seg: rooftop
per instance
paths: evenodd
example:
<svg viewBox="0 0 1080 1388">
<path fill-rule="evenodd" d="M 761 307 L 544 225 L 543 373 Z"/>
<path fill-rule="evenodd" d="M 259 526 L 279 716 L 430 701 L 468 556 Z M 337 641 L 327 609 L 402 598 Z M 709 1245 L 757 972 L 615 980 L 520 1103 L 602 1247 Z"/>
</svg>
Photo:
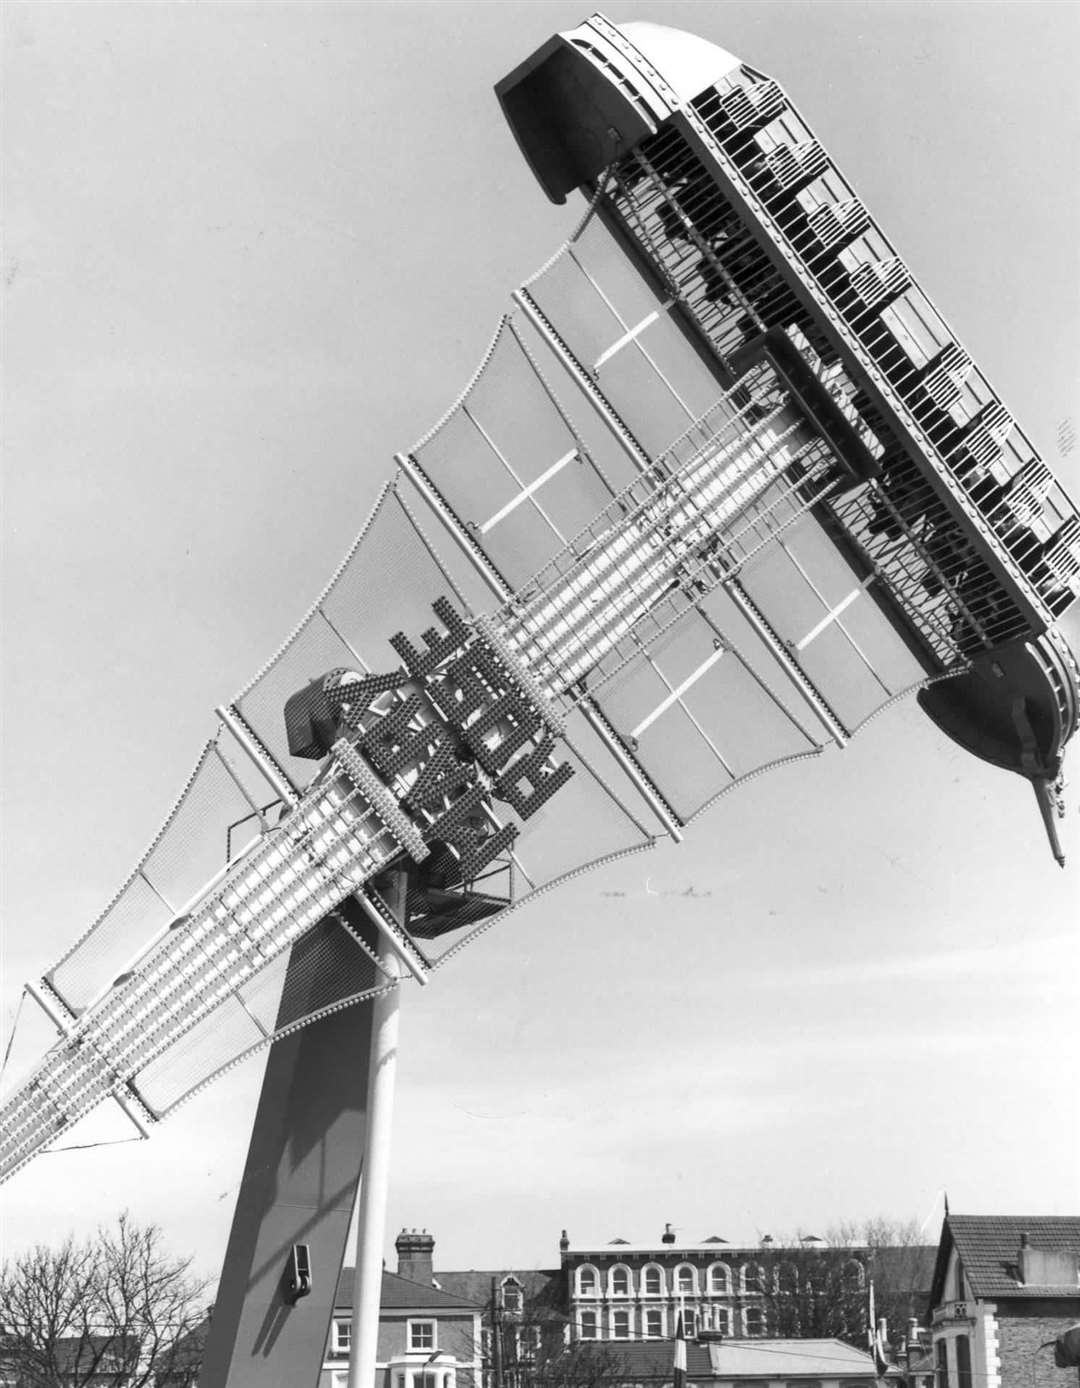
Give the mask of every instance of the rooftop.
<svg viewBox="0 0 1080 1388">
<path fill-rule="evenodd" d="M 877 1374 L 872 1356 L 837 1339 L 732 1339 L 708 1346 L 713 1375 L 721 1377 L 767 1375 L 771 1378 L 809 1376 L 817 1378 L 849 1376 L 876 1380 Z"/>
<path fill-rule="evenodd" d="M 1015 1298 L 1080 1297 L 1080 1282 L 1075 1277 L 1070 1284 L 1025 1282 L 1020 1278 L 1019 1257 L 1022 1236 L 1026 1235 L 1033 1250 L 1052 1253 L 1071 1254 L 1080 1259 L 1080 1216 L 970 1216 L 949 1214 L 944 1224 L 936 1262 L 931 1300 L 932 1306 L 944 1299 L 945 1276 L 952 1247 L 956 1248 L 974 1295 L 979 1299 L 999 1297 Z"/>
<path fill-rule="evenodd" d="M 380 1305 L 383 1310 L 455 1310 L 471 1312 L 480 1309 L 478 1302 L 459 1294 L 401 1277 L 383 1269 Z M 356 1268 L 346 1266 L 342 1269 L 334 1305 L 341 1307 L 352 1306 Z"/>
</svg>

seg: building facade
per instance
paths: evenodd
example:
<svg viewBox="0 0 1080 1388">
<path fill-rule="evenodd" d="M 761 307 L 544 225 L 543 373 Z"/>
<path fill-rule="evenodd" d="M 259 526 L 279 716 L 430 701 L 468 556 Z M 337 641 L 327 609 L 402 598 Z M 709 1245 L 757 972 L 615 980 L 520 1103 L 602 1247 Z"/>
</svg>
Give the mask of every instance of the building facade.
<svg viewBox="0 0 1080 1388">
<path fill-rule="evenodd" d="M 661 1340 L 672 1337 L 680 1311 L 688 1336 L 704 1338 L 760 1338 L 813 1330 L 797 1323 L 809 1279 L 828 1284 L 836 1310 L 836 1330 L 849 1336 L 866 1332 L 868 1248 L 830 1249 L 825 1240 L 810 1235 L 785 1246 L 767 1236 L 755 1246 L 733 1245 L 715 1234 L 699 1243 L 680 1243 L 668 1225 L 658 1244 L 632 1244 L 619 1238 L 605 1245 L 571 1245 L 565 1235 L 560 1245 L 573 1338 L 585 1341 Z"/>
<path fill-rule="evenodd" d="M 937 1388 L 1075 1388 L 1075 1370 L 1054 1367 L 1053 1339 L 1080 1317 L 1080 1217 L 946 1215 L 942 1231 L 931 1293 L 930 1319 Z"/>
<path fill-rule="evenodd" d="M 432 1277 L 431 1258 L 435 1240 L 425 1232 L 405 1231 L 397 1239 L 399 1273 L 383 1272 L 374 1388 L 477 1388 L 482 1379 L 483 1341 L 482 1306 L 464 1296 L 443 1290 Z M 351 1340 L 351 1322 L 355 1269 L 345 1266 L 339 1280 L 319 1388 L 346 1388 Z"/>
</svg>

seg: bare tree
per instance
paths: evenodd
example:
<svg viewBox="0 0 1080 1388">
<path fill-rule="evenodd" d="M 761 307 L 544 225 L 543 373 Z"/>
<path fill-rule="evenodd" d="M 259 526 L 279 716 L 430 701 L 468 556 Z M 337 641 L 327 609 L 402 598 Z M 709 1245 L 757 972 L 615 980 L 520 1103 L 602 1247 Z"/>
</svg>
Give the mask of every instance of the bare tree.
<svg viewBox="0 0 1080 1388">
<path fill-rule="evenodd" d="M 837 1337 L 863 1349 L 868 1343 L 871 1281 L 874 1289 L 875 1316 L 886 1318 L 893 1334 L 903 1331 L 909 1318 L 920 1318 L 925 1312 L 935 1249 L 920 1242 L 920 1232 L 914 1221 L 899 1221 L 881 1216 L 862 1223 L 844 1222 L 829 1228 L 825 1242 L 810 1242 L 802 1238 L 772 1240 L 759 1254 L 756 1276 L 763 1297 L 767 1334 L 776 1337 Z"/>
<path fill-rule="evenodd" d="M 0 1370 L 19 1388 L 144 1388 L 165 1383 L 182 1388 L 194 1383 L 192 1358 L 185 1348 L 205 1315 L 205 1283 L 190 1276 L 190 1260 L 169 1257 L 157 1226 L 140 1227 L 124 1213 L 113 1230 L 100 1230 L 96 1238 L 77 1243 L 69 1237 L 57 1250 L 40 1245 L 5 1264 L 0 1275 Z"/>
</svg>

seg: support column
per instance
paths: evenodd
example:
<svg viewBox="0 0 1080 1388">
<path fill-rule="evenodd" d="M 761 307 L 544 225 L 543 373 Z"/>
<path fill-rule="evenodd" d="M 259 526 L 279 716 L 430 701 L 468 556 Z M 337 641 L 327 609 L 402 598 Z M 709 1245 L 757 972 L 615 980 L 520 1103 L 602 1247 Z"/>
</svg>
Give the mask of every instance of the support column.
<svg viewBox="0 0 1080 1388">
<path fill-rule="evenodd" d="M 200 1375 L 200 1388 L 315 1388 L 326 1352 L 330 1322 L 353 1209 L 367 1134 L 369 1076 L 375 1049 L 376 1008 L 363 1002 L 332 1015 L 274 1044 L 270 1049 Z M 299 940 L 292 948 L 283 995 L 297 1016 L 296 992 L 317 994 L 321 979 L 310 964 L 317 951 L 357 949 L 337 923 L 325 921 Z M 286 1282 L 292 1247 L 304 1243 L 310 1250 L 312 1292 L 293 1303 L 286 1299 Z M 381 932 L 358 907 L 345 904 L 351 923 L 373 951 L 382 948 Z M 397 913 L 404 908 L 403 874 L 395 872 L 382 881 L 382 895 Z"/>
<path fill-rule="evenodd" d="M 358 1210 L 354 1304 L 352 1309 L 351 1348 L 348 1388 L 375 1388 L 381 1286 L 390 1172 L 390 1159 L 399 1021 L 399 990 L 395 990 L 374 1001 L 373 1040 L 368 1076 L 367 1119 Z M 384 898 L 398 920 L 404 917 L 406 875 L 398 873 L 390 891 L 384 891 Z M 400 972 L 397 954 L 387 936 L 383 934 L 379 950 L 380 964 L 394 977 Z"/>
</svg>

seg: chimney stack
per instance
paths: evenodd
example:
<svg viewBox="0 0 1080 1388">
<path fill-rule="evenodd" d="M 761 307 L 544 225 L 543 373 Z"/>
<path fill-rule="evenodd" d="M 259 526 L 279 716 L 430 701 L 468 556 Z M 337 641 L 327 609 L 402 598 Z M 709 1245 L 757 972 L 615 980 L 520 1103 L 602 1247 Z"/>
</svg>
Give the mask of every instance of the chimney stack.
<svg viewBox="0 0 1080 1388">
<path fill-rule="evenodd" d="M 398 1259 L 398 1275 L 409 1280 L 430 1286 L 433 1280 L 433 1254 L 435 1239 L 425 1230 L 418 1233 L 415 1229 L 410 1231 L 403 1228 L 395 1242 Z"/>
<path fill-rule="evenodd" d="M 673 1245 L 676 1241 L 676 1236 L 670 1223 L 666 1223 L 664 1232 L 661 1238 L 662 1245 Z"/>
</svg>

